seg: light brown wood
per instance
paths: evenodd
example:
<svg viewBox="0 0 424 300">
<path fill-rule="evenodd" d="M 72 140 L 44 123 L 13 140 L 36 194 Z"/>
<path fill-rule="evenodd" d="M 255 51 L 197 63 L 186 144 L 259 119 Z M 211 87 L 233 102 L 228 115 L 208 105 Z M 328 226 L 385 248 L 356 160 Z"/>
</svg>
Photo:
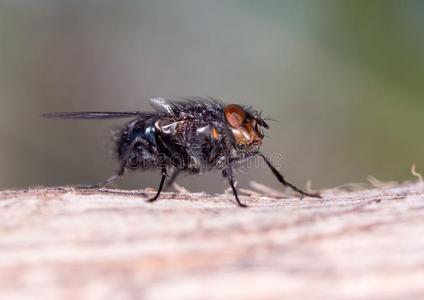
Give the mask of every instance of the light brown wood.
<svg viewBox="0 0 424 300">
<path fill-rule="evenodd" d="M 258 195 L 240 198 L 251 206 L 245 209 L 234 206 L 231 195 L 188 194 L 165 193 L 157 203 L 145 203 L 146 193 L 152 196 L 154 192 L 128 192 L 117 190 L 87 191 L 70 188 L 47 188 L 22 191 L 5 191 L 0 193 L 0 299 L 286 299 L 424 299 L 424 188 L 419 184 L 405 184 L 357 191 L 329 190 L 323 192 L 324 199 L 274 198 Z"/>
</svg>

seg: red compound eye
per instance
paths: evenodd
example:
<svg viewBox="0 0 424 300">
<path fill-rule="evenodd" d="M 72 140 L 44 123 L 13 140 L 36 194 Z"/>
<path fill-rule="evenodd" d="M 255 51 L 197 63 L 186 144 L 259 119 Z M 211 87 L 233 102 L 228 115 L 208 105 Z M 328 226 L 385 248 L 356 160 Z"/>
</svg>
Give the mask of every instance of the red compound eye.
<svg viewBox="0 0 424 300">
<path fill-rule="evenodd" d="M 231 105 L 227 105 L 224 109 L 224 112 L 225 118 L 227 122 L 230 126 L 234 128 L 238 128 L 244 123 L 245 119 L 245 113 L 244 109 L 240 106 L 235 104 L 229 104 Z"/>
</svg>

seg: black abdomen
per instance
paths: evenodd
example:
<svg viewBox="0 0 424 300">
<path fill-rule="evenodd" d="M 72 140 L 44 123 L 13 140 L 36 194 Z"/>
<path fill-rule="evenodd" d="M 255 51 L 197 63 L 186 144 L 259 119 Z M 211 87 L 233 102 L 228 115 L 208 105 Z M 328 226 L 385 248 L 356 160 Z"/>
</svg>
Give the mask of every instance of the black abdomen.
<svg viewBox="0 0 424 300">
<path fill-rule="evenodd" d="M 121 133 L 118 143 L 117 149 L 120 160 L 128 160 L 128 166 L 133 168 L 140 167 L 150 167 L 156 153 L 155 149 L 157 144 L 155 123 L 157 119 L 151 118 L 147 120 L 136 120 L 128 123 L 125 129 Z"/>
</svg>

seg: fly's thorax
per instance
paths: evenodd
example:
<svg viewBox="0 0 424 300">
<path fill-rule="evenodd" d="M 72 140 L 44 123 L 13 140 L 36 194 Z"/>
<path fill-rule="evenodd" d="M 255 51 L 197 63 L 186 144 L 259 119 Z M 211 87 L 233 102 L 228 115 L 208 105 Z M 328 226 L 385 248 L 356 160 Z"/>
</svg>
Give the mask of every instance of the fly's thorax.
<svg viewBox="0 0 424 300">
<path fill-rule="evenodd" d="M 171 137 L 180 137 L 184 135 L 186 138 L 194 134 L 197 127 L 196 121 L 190 118 L 181 118 L 177 119 L 173 118 L 162 118 L 164 119 L 156 120 L 155 125 L 156 129 L 164 135 Z"/>
</svg>

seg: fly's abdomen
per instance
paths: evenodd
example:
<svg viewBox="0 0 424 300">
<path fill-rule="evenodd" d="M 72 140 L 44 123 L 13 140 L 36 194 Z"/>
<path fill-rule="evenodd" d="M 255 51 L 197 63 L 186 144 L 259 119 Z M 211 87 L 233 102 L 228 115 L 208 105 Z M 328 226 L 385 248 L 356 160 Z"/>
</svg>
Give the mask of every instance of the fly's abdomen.
<svg viewBox="0 0 424 300">
<path fill-rule="evenodd" d="M 137 167 L 148 168 L 155 164 L 154 163 L 157 146 L 156 129 L 154 124 L 156 122 L 153 118 L 146 121 L 134 121 L 128 124 L 121 134 L 118 144 L 118 153 L 120 160 L 127 161 L 127 166 L 131 168 L 139 168 Z"/>
</svg>

